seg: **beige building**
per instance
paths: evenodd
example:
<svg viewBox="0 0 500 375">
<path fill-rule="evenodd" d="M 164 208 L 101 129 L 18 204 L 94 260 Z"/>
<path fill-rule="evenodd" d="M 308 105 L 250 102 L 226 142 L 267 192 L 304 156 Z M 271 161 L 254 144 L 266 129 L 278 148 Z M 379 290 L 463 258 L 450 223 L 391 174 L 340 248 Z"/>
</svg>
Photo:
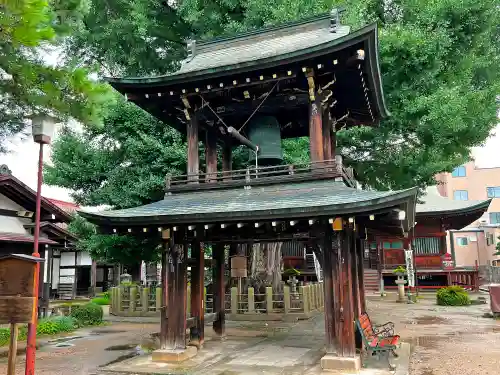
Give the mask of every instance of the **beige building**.
<svg viewBox="0 0 500 375">
<path fill-rule="evenodd" d="M 500 224 L 500 167 L 494 168 L 478 168 L 473 161 L 458 167 L 451 173 L 442 173 L 436 176 L 437 181 L 441 183 L 438 187 L 441 195 L 456 200 L 482 200 L 490 198 L 492 201 L 487 212 L 476 223 L 472 223 L 471 226 L 475 226 L 491 224 Z"/>
<path fill-rule="evenodd" d="M 478 266 L 485 266 L 487 265 L 500 266 L 500 256 L 496 255 L 496 246 L 500 232 L 500 227 L 485 226 L 481 226 L 477 228 L 466 228 L 462 230 L 449 232 L 449 241 L 450 252 L 454 257 L 456 263 L 456 267 L 463 267 L 468 268 Z"/>
</svg>

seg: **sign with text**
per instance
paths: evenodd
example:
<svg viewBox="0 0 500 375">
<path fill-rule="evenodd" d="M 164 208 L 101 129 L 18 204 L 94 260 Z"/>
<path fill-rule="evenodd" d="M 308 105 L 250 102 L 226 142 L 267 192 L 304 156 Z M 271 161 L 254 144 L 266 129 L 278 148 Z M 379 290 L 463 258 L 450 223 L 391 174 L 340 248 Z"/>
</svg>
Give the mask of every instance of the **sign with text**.
<svg viewBox="0 0 500 375">
<path fill-rule="evenodd" d="M 443 255 L 442 261 L 442 265 L 443 269 L 448 270 L 453 269 L 454 267 L 454 263 L 451 254 L 447 253 Z"/>
<path fill-rule="evenodd" d="M 413 260 L 413 250 L 411 249 L 406 249 L 404 250 L 405 254 L 405 259 L 407 274 L 408 282 L 408 286 L 410 287 L 414 287 L 415 285 L 415 276 Z"/>
</svg>

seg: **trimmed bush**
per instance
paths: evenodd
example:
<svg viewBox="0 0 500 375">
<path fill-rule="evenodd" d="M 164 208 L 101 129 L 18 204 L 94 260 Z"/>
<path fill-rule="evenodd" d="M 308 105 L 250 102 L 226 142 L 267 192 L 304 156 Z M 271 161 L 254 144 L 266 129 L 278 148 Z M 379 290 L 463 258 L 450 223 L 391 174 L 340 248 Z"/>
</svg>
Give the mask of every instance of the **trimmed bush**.
<svg viewBox="0 0 500 375">
<path fill-rule="evenodd" d="M 38 322 L 37 327 L 37 335 L 51 335 L 63 332 L 69 332 L 73 331 L 76 327 L 76 323 L 74 318 L 65 316 L 59 316 L 55 317 L 51 317 L 46 319 L 42 319 Z"/>
<path fill-rule="evenodd" d="M 441 288 L 437 293 L 437 304 L 445 306 L 466 306 L 471 304 L 471 301 L 467 292 L 465 289 L 459 286 L 449 286 L 451 287 Z"/>
<path fill-rule="evenodd" d="M 78 306 L 76 309 L 74 305 L 70 315 L 77 321 L 80 326 L 95 325 L 101 324 L 103 319 L 103 312 L 102 307 L 94 303 L 91 302 L 86 304 Z"/>
<path fill-rule="evenodd" d="M 91 300 L 91 304 L 92 303 L 99 305 L 110 305 L 110 300 L 109 298 L 101 297 L 96 297 Z"/>
</svg>

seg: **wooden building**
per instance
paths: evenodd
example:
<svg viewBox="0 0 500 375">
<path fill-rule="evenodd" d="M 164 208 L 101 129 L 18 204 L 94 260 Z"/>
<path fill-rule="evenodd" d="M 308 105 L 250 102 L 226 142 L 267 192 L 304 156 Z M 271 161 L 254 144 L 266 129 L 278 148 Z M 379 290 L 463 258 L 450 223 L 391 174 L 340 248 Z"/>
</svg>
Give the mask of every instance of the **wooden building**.
<svg viewBox="0 0 500 375">
<path fill-rule="evenodd" d="M 194 322 L 189 338 L 199 347 L 204 341 L 203 283 L 204 277 L 204 258 L 202 242 L 212 244 L 214 292 L 215 333 L 224 336 L 225 304 L 224 250 L 227 245 L 299 241 L 314 251 L 322 266 L 324 282 L 326 353 L 321 362 L 324 368 L 357 368 L 360 362 L 355 347 L 354 320 L 365 308 L 363 281 L 363 241 L 368 231 L 375 230 L 398 236 L 408 235 L 415 221 L 416 189 L 388 192 L 364 191 L 357 188 L 336 154 L 335 133 L 346 127 L 363 125 L 372 126 L 388 114 L 384 104 L 378 60 L 377 29 L 375 24 L 353 31 L 340 23 L 336 10 L 331 15 L 202 43 L 193 41 L 189 43 L 189 57 L 175 73 L 161 77 L 109 79 L 113 87 L 139 106 L 180 131 L 187 139 L 187 176 L 167 176 L 165 198 L 158 202 L 135 208 L 81 214 L 107 233 L 128 233 L 138 236 L 157 236 L 164 241 L 163 267 L 166 272 L 163 304 L 168 306 L 161 319 L 161 349 L 153 354 L 153 360 L 178 360 L 186 350 L 186 305 L 187 265 L 191 265 L 191 317 Z M 311 162 L 306 165 L 282 165 L 281 139 L 309 136 Z M 243 145 L 249 148 L 249 167 L 244 170 L 232 170 L 232 148 Z M 206 150 L 206 171 L 200 171 L 198 144 L 204 142 Z M 218 148 L 222 157 L 222 170 L 217 167 Z"/>
<path fill-rule="evenodd" d="M 383 278 L 385 288 L 396 288 L 395 280 L 396 276 L 392 273 L 396 267 L 405 265 L 404 249 L 410 245 L 414 252 L 414 263 L 417 274 L 418 287 L 424 289 L 432 289 L 452 285 L 461 285 L 467 288 L 478 289 L 478 267 L 457 267 L 456 263 L 454 247 L 447 247 L 447 231 L 463 228 L 477 220 L 486 212 L 491 200 L 473 201 L 453 200 L 440 195 L 436 186 L 427 188 L 426 194 L 420 198 L 421 203 L 416 206 L 416 224 L 408 241 L 401 237 L 377 235 L 369 240 L 365 260 L 365 277 L 373 279 L 373 274 L 377 275 L 376 282 L 368 286 L 375 290 L 379 288 L 378 282 Z"/>
</svg>

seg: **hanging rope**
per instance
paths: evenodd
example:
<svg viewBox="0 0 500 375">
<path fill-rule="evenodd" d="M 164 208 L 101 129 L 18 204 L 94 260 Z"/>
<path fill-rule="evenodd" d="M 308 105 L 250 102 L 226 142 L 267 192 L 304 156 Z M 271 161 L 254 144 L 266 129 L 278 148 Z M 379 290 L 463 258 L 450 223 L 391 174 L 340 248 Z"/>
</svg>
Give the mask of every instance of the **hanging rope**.
<svg viewBox="0 0 500 375">
<path fill-rule="evenodd" d="M 252 113 L 242 126 L 238 129 L 238 133 L 239 131 L 240 133 L 243 128 L 251 119 L 260 108 L 269 96 L 274 90 L 278 84 L 281 80 L 278 80 L 272 88 L 265 96 L 261 102 L 257 107 Z"/>
</svg>

